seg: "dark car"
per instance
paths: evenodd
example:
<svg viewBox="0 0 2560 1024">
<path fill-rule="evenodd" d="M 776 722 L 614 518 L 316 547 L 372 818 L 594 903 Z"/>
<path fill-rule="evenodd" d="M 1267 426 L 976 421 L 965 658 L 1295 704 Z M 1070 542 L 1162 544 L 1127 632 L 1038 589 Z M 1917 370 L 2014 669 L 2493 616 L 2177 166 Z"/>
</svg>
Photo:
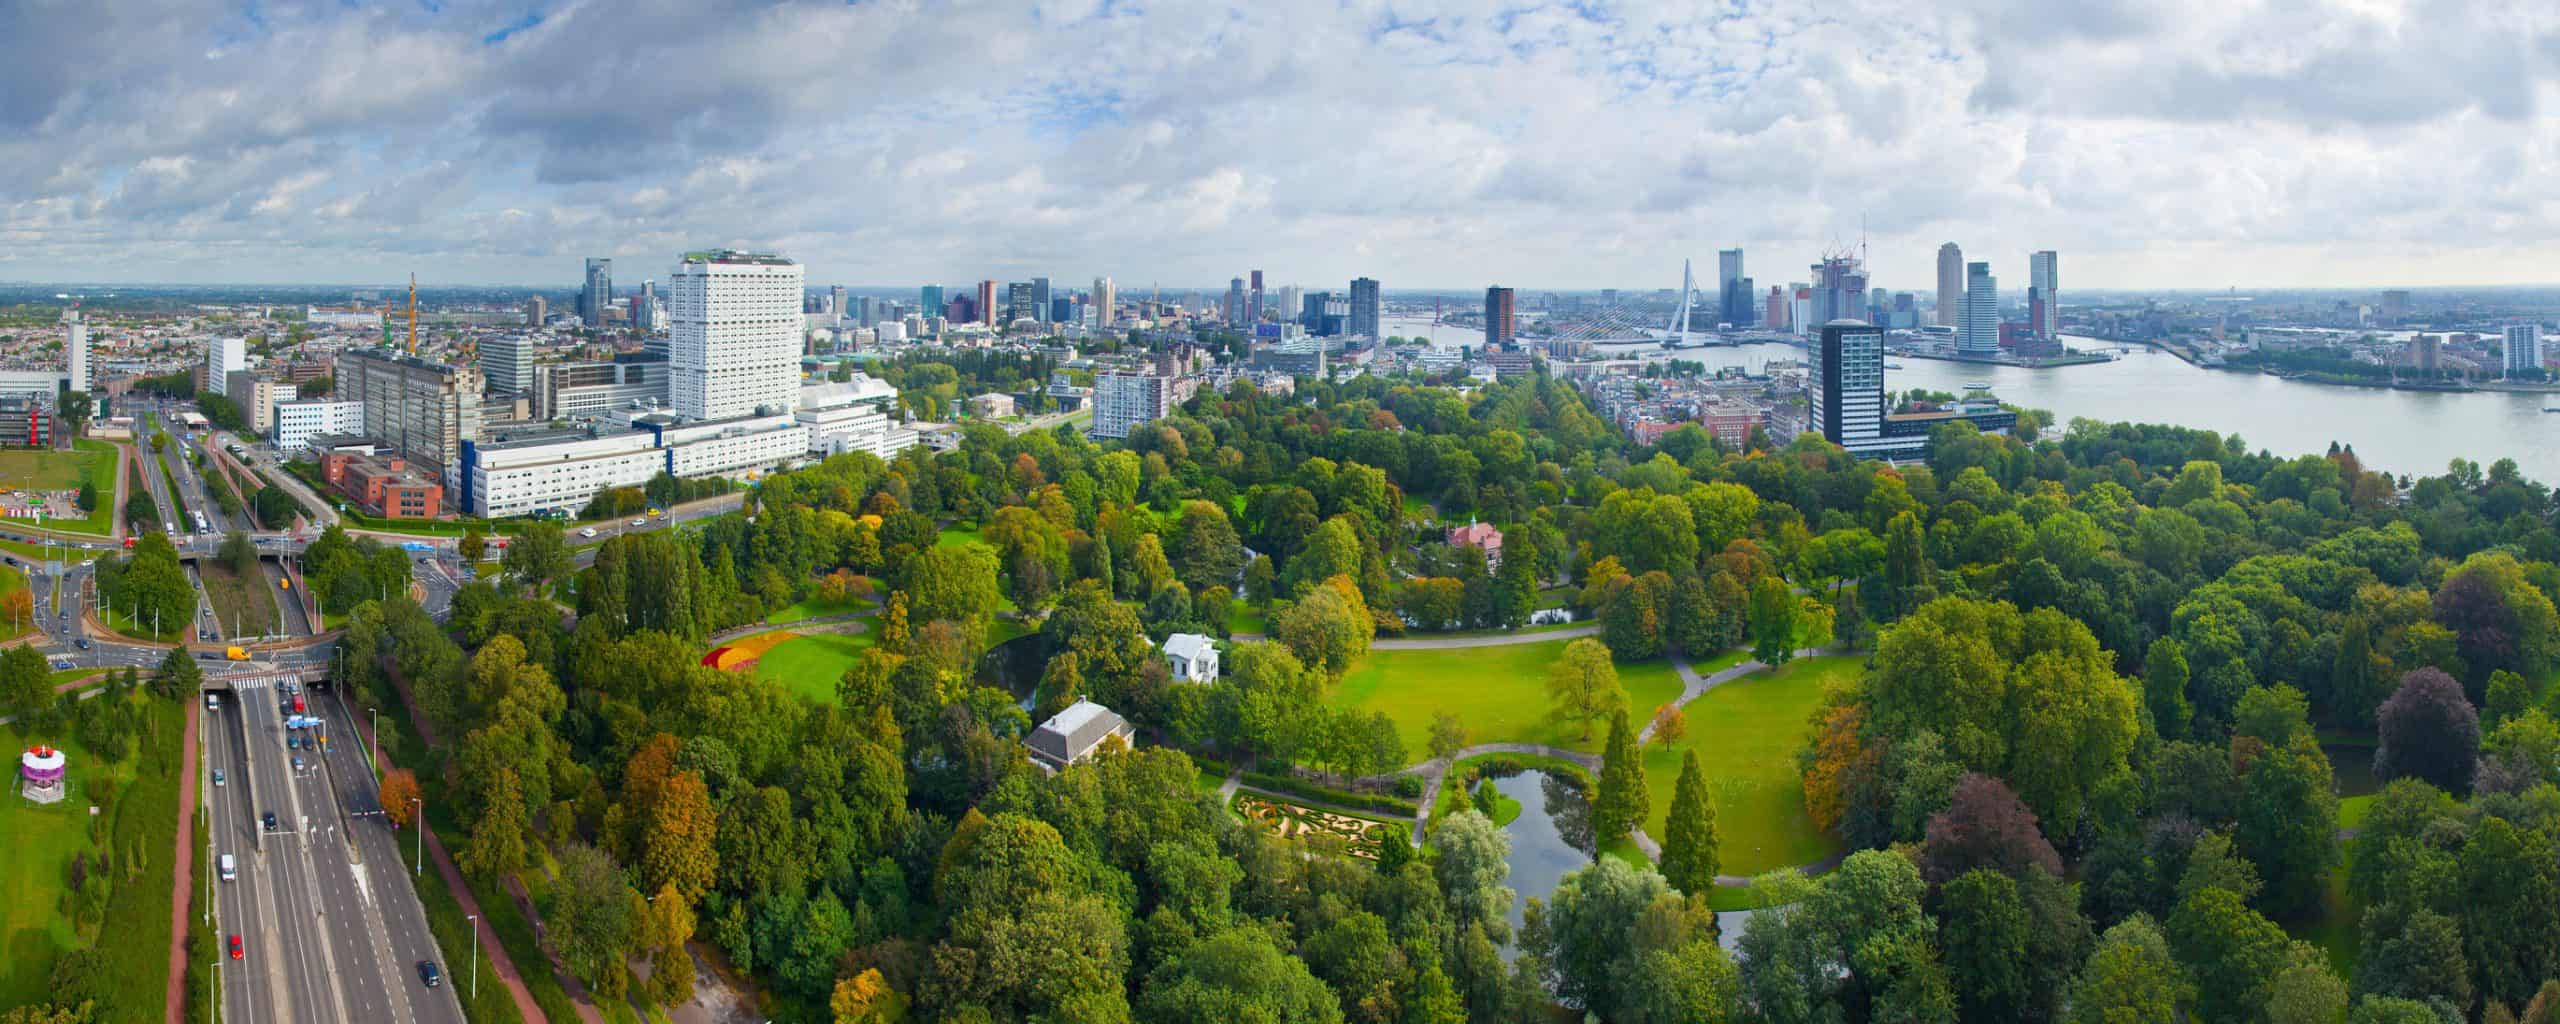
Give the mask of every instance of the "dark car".
<svg viewBox="0 0 2560 1024">
<path fill-rule="evenodd" d="M 277 819 L 273 811 L 268 811 L 262 813 L 262 822 L 265 829 L 269 831 L 274 831 L 278 829 Z"/>
<path fill-rule="evenodd" d="M 91 648 L 91 643 L 89 639 L 83 637 L 75 640 L 75 648 L 82 650 L 87 650 Z"/>
<path fill-rule="evenodd" d="M 427 987 L 432 988 L 440 986 L 441 974 L 439 967 L 433 961 L 419 961 L 418 966 L 418 971 L 423 983 Z"/>
</svg>

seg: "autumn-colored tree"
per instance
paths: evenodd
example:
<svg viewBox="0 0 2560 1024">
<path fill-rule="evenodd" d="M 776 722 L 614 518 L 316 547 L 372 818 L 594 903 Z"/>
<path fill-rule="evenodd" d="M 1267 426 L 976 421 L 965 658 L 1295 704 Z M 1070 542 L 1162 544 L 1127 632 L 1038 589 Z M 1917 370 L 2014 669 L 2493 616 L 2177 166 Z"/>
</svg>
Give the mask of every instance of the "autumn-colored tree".
<svg viewBox="0 0 2560 1024">
<path fill-rule="evenodd" d="M 33 615 L 32 590 L 21 587 L 0 595 L 0 621 L 4 621 L 14 628 L 31 624 Z"/>
<path fill-rule="evenodd" d="M 1658 710 L 1652 721 L 1650 737 L 1652 742 L 1663 744 L 1675 743 L 1687 735 L 1686 713 L 1675 704 L 1667 704 Z"/>
<path fill-rule="evenodd" d="M 902 592 L 892 592 L 882 620 L 879 644 L 883 649 L 893 652 L 904 652 L 910 637 L 906 595 Z"/>
<path fill-rule="evenodd" d="M 869 967 L 856 976 L 838 979 L 830 1000 L 830 1010 L 834 1024 L 871 1024 L 896 1019 L 903 1015 L 905 1000 L 889 986 L 878 969 Z"/>
<path fill-rule="evenodd" d="M 671 886 L 684 895 L 687 901 L 698 900 L 710 887 L 718 867 L 714 845 L 718 819 L 700 775 L 684 770 L 668 777 L 648 818 L 647 847 L 638 866 L 651 889 Z"/>
<path fill-rule="evenodd" d="M 379 788 L 379 796 L 385 816 L 396 826 L 404 828 L 411 826 L 417 806 L 412 802 L 421 796 L 420 786 L 413 772 L 406 769 L 395 769 L 385 774 Z"/>
<path fill-rule="evenodd" d="M 655 947 L 648 987 L 651 997 L 663 1005 L 675 1005 L 689 1001 L 693 996 L 694 966 L 686 946 L 696 929 L 696 919 L 691 904 L 671 885 L 660 887 L 648 903 L 644 922 L 647 929 L 646 942 Z"/>
<path fill-rule="evenodd" d="M 1847 782 L 1862 765 L 1870 764 L 1876 756 L 1863 745 L 1859 737 L 1866 712 L 1862 705 L 1847 704 L 1828 709 L 1806 754 L 1802 785 L 1808 815 L 1818 829 L 1836 834 L 1848 810 Z"/>
<path fill-rule="evenodd" d="M 671 734 L 659 733 L 647 742 L 626 761 L 619 797 L 607 811 L 601 835 L 608 850 L 625 864 L 636 862 L 645 845 L 643 837 L 661 790 L 672 770 L 681 743 Z"/>
</svg>

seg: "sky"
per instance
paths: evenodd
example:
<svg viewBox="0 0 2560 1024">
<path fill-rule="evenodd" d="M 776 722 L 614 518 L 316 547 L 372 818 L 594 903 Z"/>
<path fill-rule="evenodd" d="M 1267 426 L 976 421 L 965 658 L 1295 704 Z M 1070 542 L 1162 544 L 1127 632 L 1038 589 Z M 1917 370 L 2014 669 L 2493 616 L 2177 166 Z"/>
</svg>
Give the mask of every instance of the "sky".
<svg viewBox="0 0 2560 1024">
<path fill-rule="evenodd" d="M 1822 251 L 1864 242 L 1878 287 L 1928 290 L 1945 240 L 2023 288 L 2030 250 L 2060 250 L 2063 289 L 2527 284 L 2560 278 L 2560 4 L 2489 0 L 1911 0 L 1367 3 L 1102 0 L 812 3 L 680 0 L 273 2 L 17 0 L 0 4 L 0 280 L 207 283 L 574 284 L 584 256 L 614 257 L 618 284 L 664 275 L 680 251 L 714 244 L 779 251 L 805 263 L 812 286 L 1114 276 L 1120 287 L 1213 288 L 1259 267 L 1269 283 L 1332 287 L 1365 274 L 1396 288 L 1673 288 L 1685 257 L 1713 272 L 1718 248 L 1741 246 L 1760 285 L 1800 280 Z"/>
</svg>

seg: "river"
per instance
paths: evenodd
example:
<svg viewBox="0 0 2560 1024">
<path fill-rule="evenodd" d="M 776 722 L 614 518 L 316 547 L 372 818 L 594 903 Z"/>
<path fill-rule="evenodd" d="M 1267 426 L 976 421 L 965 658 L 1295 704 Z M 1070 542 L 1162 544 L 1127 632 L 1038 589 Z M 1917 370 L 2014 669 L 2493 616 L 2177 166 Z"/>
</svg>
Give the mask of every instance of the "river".
<svg viewBox="0 0 2560 1024">
<path fill-rule="evenodd" d="M 2560 414 L 2543 413 L 2545 406 L 2560 407 L 2560 394 L 2419 392 L 2313 384 L 2248 373 L 2201 369 L 2158 349 L 2137 348 L 2116 362 L 2044 369 L 1925 360 L 1889 355 L 1886 387 L 1896 391 L 1920 388 L 1958 393 L 1967 382 L 1985 382 L 2006 403 L 2053 412 L 2057 429 L 2075 417 L 2175 425 L 2239 435 L 2251 447 L 2284 456 L 2324 453 L 2332 441 L 2352 446 L 2367 467 L 2414 476 L 2438 474 L 2457 456 L 2485 465 L 2511 457 L 2530 479 L 2560 485 Z M 1714 367 L 1738 365 L 1757 370 L 1772 360 L 1802 360 L 1805 350 L 1779 342 L 1680 350 L 1678 356 Z M 1482 333 L 1443 325 L 1429 332 L 1436 345 L 1480 344 Z M 1391 319 L 1381 326 L 1387 333 L 1421 337 L 1428 320 Z M 2111 343 L 2067 336 L 2065 342 L 2075 348 L 2109 348 Z"/>
</svg>

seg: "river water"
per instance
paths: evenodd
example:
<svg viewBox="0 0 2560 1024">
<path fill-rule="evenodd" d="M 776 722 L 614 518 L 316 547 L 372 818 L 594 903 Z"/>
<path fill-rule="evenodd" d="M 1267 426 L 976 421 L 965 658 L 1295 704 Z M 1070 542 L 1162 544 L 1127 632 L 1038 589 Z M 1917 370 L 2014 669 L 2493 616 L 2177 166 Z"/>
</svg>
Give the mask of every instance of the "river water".
<svg viewBox="0 0 2560 1024">
<path fill-rule="evenodd" d="M 2075 417 L 2168 424 L 2239 435 L 2253 451 L 2262 448 L 2283 456 L 2324 453 L 2332 441 L 2352 446 L 2367 467 L 2415 476 L 2443 473 L 2451 458 L 2466 458 L 2485 466 L 2500 458 L 2513 458 L 2527 476 L 2547 484 L 2560 483 L 2560 413 L 2543 413 L 2544 406 L 2560 407 L 2560 394 L 2412 392 L 2303 383 L 2261 375 L 2199 368 L 2159 350 L 2137 348 L 2113 363 L 2039 369 L 1890 357 L 1885 386 L 1894 391 L 1922 388 L 1959 393 L 1968 382 L 1986 382 L 2005 403 L 2052 412 L 2058 429 Z M 1737 365 L 1756 370 L 1773 360 L 1802 360 L 1805 350 L 1780 342 L 1680 350 L 1678 356 L 1714 367 Z M 1481 332 L 1443 326 L 1429 331 L 1436 345 L 1480 344 Z M 1392 319 L 1381 326 L 1388 333 L 1423 337 L 1427 321 Z M 2106 342 L 2066 336 L 2072 348 L 2111 348 Z"/>
</svg>

